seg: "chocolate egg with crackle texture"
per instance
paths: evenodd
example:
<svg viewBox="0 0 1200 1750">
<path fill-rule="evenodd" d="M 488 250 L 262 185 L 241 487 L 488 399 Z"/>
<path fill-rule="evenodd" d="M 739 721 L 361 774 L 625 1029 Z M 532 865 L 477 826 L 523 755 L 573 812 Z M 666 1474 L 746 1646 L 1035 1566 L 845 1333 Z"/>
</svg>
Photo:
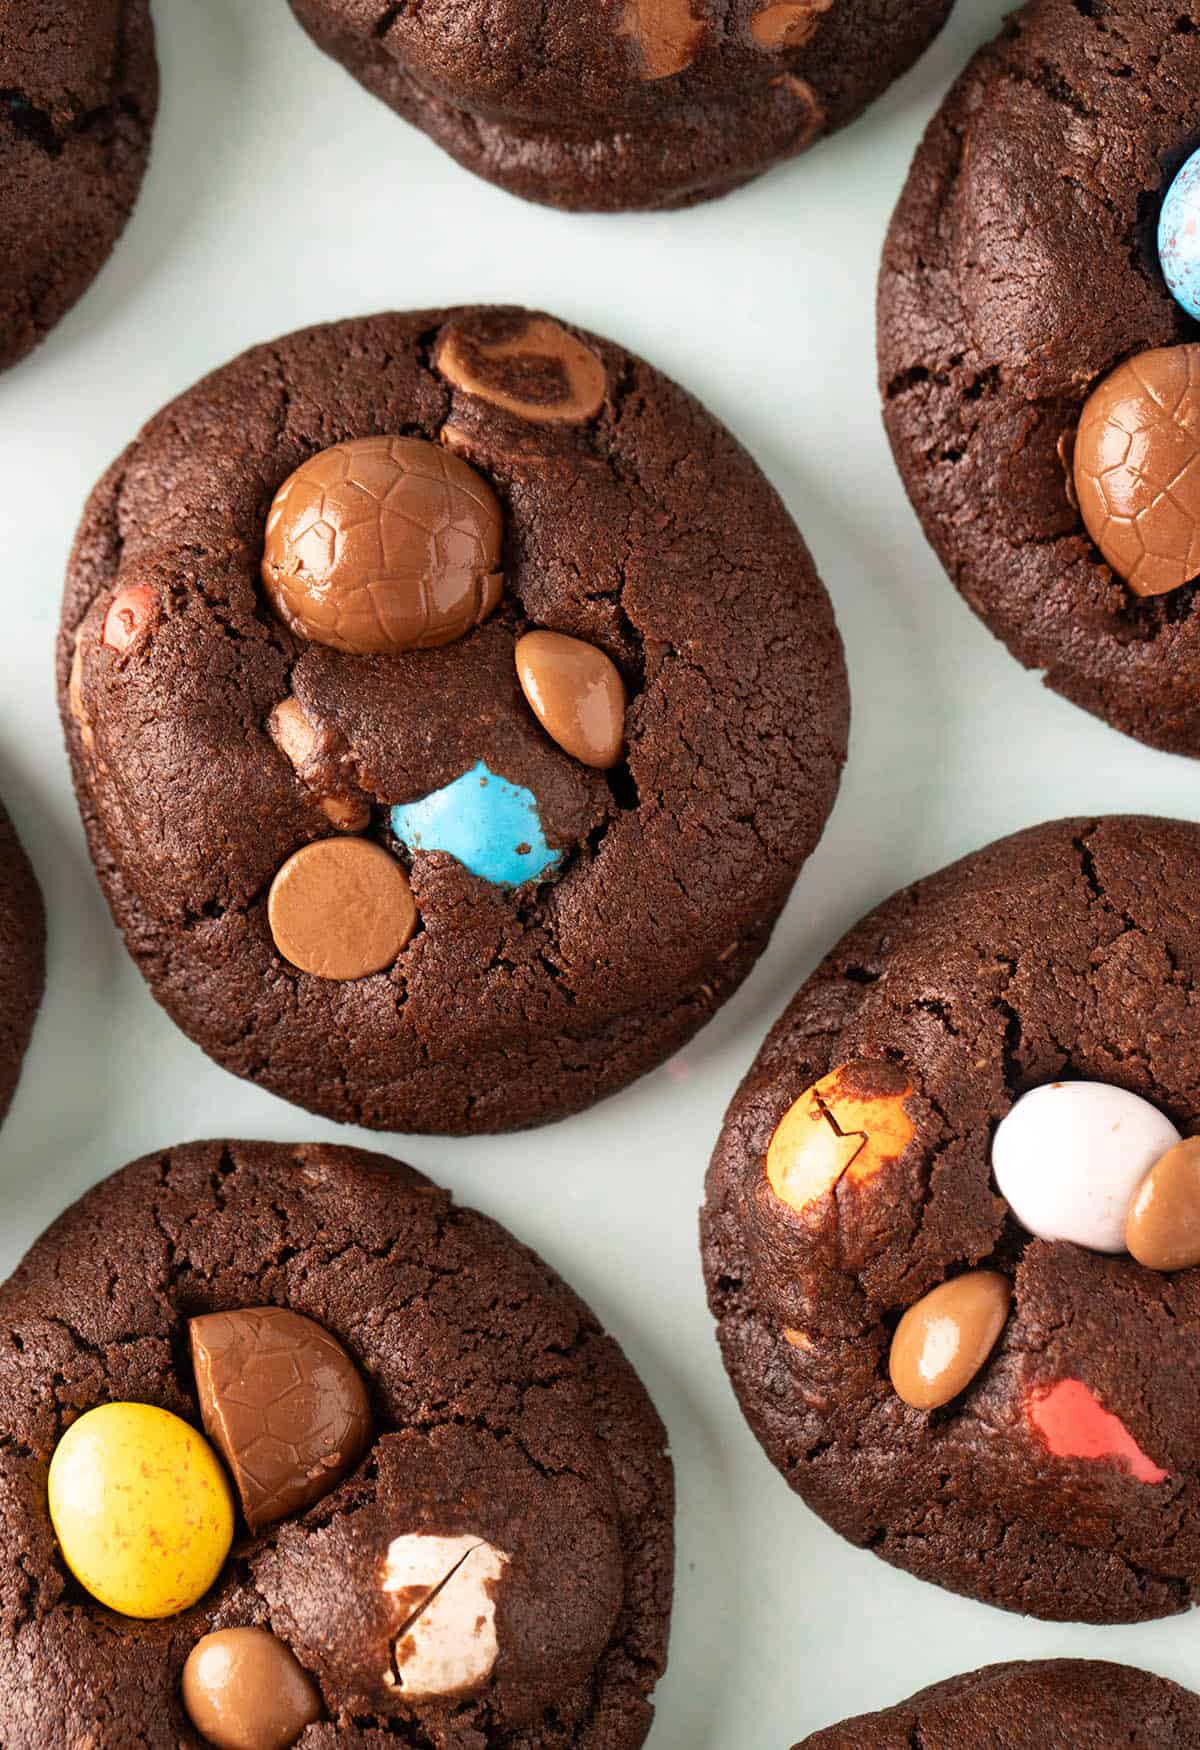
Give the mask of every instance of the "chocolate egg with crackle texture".
<svg viewBox="0 0 1200 1750">
<path fill-rule="evenodd" d="M 889 1373 L 896 1393 L 907 1405 L 924 1410 L 936 1409 L 959 1395 L 979 1373 L 1004 1329 L 1012 1296 L 1008 1280 L 996 1271 L 972 1271 L 939 1285 L 906 1311 L 896 1328 L 889 1356 Z"/>
<path fill-rule="evenodd" d="M 273 609 L 296 635 L 352 654 L 385 654 L 438 647 L 462 638 L 496 609 L 502 594 L 501 554 L 503 515 L 495 493 L 478 472 L 453 452 L 418 438 L 372 437 L 340 443 L 313 456 L 286 480 L 274 498 L 267 522 L 261 576 Z"/>
<path fill-rule="evenodd" d="M 517 643 L 515 654 L 518 676 L 525 698 L 544 729 L 565 751 L 584 764 L 599 769 L 611 768 L 621 757 L 624 747 L 626 692 L 619 669 L 604 652 L 586 641 L 541 629 L 525 635 Z"/>
<path fill-rule="evenodd" d="M 247 1525 L 253 1532 L 307 1506 L 333 1488 L 357 1463 L 370 1440 L 371 1420 L 365 1385 L 354 1363 L 338 1341 L 314 1321 L 289 1309 L 267 1306 L 199 1316 L 190 1322 L 190 1341 L 202 1419 L 207 1433 L 224 1457 L 238 1491 Z"/>
<path fill-rule="evenodd" d="M 182 1681 L 183 1704 L 196 1731 L 218 1750 L 290 1750 L 308 1726 L 322 1718 L 322 1703 L 317 1689 L 290 1650 L 273 1633 L 259 1627 L 238 1627 L 205 1634 L 192 1650 L 184 1666 Z"/>
<path fill-rule="evenodd" d="M 1171 1147 L 1152 1168 L 1134 1195 L 1126 1221 L 1125 1238 L 1128 1251 L 1144 1267 L 1161 1271 L 1175 1271 L 1200 1265 L 1200 1137 L 1190 1137 Z"/>
<path fill-rule="evenodd" d="M 1126 362 L 1100 383 L 1084 406 L 1075 440 L 1073 468 L 1076 495 L 1085 526 L 1108 564 L 1140 597 L 1172 592 L 1200 575 L 1200 344 L 1190 344 L 1145 351 Z"/>
</svg>

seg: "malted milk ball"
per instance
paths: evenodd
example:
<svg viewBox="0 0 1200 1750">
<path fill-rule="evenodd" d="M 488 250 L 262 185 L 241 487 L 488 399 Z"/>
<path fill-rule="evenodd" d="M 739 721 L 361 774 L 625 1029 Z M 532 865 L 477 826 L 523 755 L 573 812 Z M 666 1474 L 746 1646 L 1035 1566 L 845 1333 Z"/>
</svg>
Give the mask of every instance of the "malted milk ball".
<svg viewBox="0 0 1200 1750">
<path fill-rule="evenodd" d="M 1032 1234 L 1046 1240 L 1068 1241 L 1098 1252 L 1115 1254 L 1125 1251 L 1125 1225 L 1132 1197 L 1149 1170 L 1181 1137 L 1174 1125 L 1150 1103 L 1129 1091 L 1103 1083 L 1080 1081 L 1048 1084 L 1023 1095 L 1000 1124 L 993 1139 L 992 1164 L 997 1186 L 1020 1223 Z"/>
</svg>

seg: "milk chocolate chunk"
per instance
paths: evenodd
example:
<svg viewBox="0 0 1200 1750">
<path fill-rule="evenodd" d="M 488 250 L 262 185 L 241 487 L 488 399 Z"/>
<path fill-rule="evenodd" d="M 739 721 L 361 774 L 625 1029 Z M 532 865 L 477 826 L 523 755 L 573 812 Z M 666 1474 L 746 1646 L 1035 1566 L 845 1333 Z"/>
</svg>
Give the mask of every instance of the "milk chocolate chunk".
<svg viewBox="0 0 1200 1750">
<path fill-rule="evenodd" d="M 765 6 L 753 14 L 750 23 L 751 34 L 756 44 L 765 50 L 776 51 L 799 47 L 814 34 L 822 14 L 829 10 L 834 0 L 780 0 Z"/>
<path fill-rule="evenodd" d="M 247 1525 L 252 1532 L 303 1509 L 332 1489 L 357 1464 L 371 1437 L 371 1420 L 364 1382 L 343 1347 L 315 1321 L 285 1308 L 261 1307 L 201 1316 L 190 1322 L 192 1356 L 204 1428 L 225 1459 L 236 1486 Z"/>
<path fill-rule="evenodd" d="M 494 612 L 503 590 L 500 562 L 503 516 L 494 492 L 480 474 L 457 455 L 422 439 L 374 437 L 349 441 L 319 452 L 291 475 L 277 492 L 267 520 L 261 575 L 272 608 L 297 636 L 355 654 L 385 654 L 444 645 L 459 639 Z"/>
<path fill-rule="evenodd" d="M 565 751 L 588 766 L 603 769 L 613 766 L 620 758 L 624 747 L 626 692 L 620 672 L 604 652 L 583 640 L 542 629 L 525 635 L 517 644 L 515 654 L 518 676 L 525 698 L 544 729 Z"/>
<path fill-rule="evenodd" d="M 196 1643 L 184 1666 L 181 1686 L 185 1708 L 196 1731 L 218 1750 L 290 1750 L 308 1726 L 322 1718 L 322 1704 L 317 1689 L 294 1655 L 273 1633 L 259 1627 L 239 1627 L 206 1634 Z"/>
<path fill-rule="evenodd" d="M 676 75 L 686 70 L 695 60 L 705 34 L 705 25 L 694 16 L 693 0 L 626 0 L 617 34 L 632 38 L 638 46 L 641 62 L 641 78 L 646 81 L 655 81 Z"/>
<path fill-rule="evenodd" d="M 1152 349 L 1135 355 L 1100 383 L 1084 406 L 1074 445 L 1074 481 L 1079 510 L 1089 533 L 1107 562 L 1139 597 L 1171 592 L 1200 575 L 1200 343 Z"/>
<path fill-rule="evenodd" d="M 583 423 L 595 417 L 604 404 L 607 385 L 605 367 L 595 352 L 557 323 L 545 317 L 518 315 L 476 319 L 473 323 L 457 323 L 444 330 L 435 354 L 435 365 L 441 375 L 455 387 L 535 424 Z"/>
</svg>

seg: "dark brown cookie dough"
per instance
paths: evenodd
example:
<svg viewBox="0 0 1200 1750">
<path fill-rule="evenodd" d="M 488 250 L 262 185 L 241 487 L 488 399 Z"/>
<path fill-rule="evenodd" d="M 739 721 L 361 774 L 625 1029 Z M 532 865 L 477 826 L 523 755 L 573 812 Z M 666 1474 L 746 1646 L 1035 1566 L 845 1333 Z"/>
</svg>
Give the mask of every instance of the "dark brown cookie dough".
<svg viewBox="0 0 1200 1750">
<path fill-rule="evenodd" d="M 1053 1660 L 995 1665 L 930 1687 L 896 1707 L 850 1720 L 806 1738 L 792 1750 L 1048 1750 L 1111 1750 L 1118 1744 L 1136 1745 L 1141 1750 L 1191 1750 L 1200 1740 L 1200 1697 L 1169 1681 L 1132 1668 L 1101 1661 Z"/>
<path fill-rule="evenodd" d="M 7 814 L 0 803 L 0 1121 L 6 1115 L 14 1093 L 44 987 L 45 928 L 42 898 L 31 866 Z"/>
<path fill-rule="evenodd" d="M 204 1633 L 240 1625 L 269 1625 L 318 1684 L 326 1718 L 302 1732 L 300 1750 L 382 1746 L 619 1750 L 641 1744 L 651 1722 L 650 1696 L 664 1664 L 672 1581 L 672 1482 L 663 1429 L 631 1368 L 582 1304 L 549 1269 L 501 1229 L 402 1165 L 352 1149 L 205 1142 L 143 1159 L 102 1183 L 49 1229 L 0 1292 L 0 1506 L 9 1550 L 0 1579 L 0 1736 L 7 1750 L 94 1744 L 106 1750 L 200 1750 L 179 1698 L 183 1662 Z M 211 1592 L 180 1616 L 142 1623 L 101 1609 L 66 1570 L 47 1514 L 47 1464 L 67 1425 L 96 1404 L 132 1401 L 157 1405 L 199 1426 L 187 1320 L 262 1305 L 287 1307 L 315 1321 L 344 1346 L 367 1383 L 374 1435 L 362 1463 L 317 1504 L 252 1536 L 239 1520 L 233 1550 Z M 389 1642 L 403 1616 L 381 1589 L 392 1540 L 420 1536 L 484 1538 L 510 1558 L 494 1594 L 497 1651 L 491 1675 L 464 1694 L 409 1701 L 391 1673 Z"/>
<path fill-rule="evenodd" d="M 77 786 L 94 858 L 115 916 L 155 994 L 185 1031 L 228 1068 L 337 1119 L 402 1130 L 481 1132 L 531 1124 L 581 1108 L 658 1063 L 700 1028 L 752 967 L 832 804 L 844 755 L 849 703 L 833 612 L 801 538 L 776 495 L 731 436 L 681 389 L 620 348 L 519 312 L 436 311 L 325 325 L 250 352 L 184 395 L 151 423 L 100 484 L 88 507 L 69 571 L 60 652 L 60 688 Z M 502 599 L 486 622 L 441 647 L 362 657 L 293 635 L 272 612 L 258 578 L 269 505 L 296 466 L 336 442 L 375 433 L 439 440 L 495 490 L 504 518 Z M 389 967 L 349 982 L 302 975 L 275 950 L 266 898 L 277 871 L 297 849 L 334 831 L 321 800 L 367 811 L 366 833 L 409 869 L 420 925 Z M 408 853 L 391 833 L 392 810 L 454 781 L 479 761 L 538 798 L 545 839 L 561 860 L 541 881 L 506 888 L 474 875 L 445 851 Z M 628 690 L 624 758 L 608 769 L 584 765 L 545 733 L 519 686 L 514 646 L 533 627 L 568 633 L 611 657 Z M 272 712 L 291 695 L 315 728 L 319 748 L 299 777 L 272 737 Z M 567 374 L 546 348 L 566 347 Z"/>
<path fill-rule="evenodd" d="M 1086 533 L 1067 481 L 1074 435 L 1088 394 L 1120 363 L 1141 351 L 1197 339 L 1197 326 L 1173 300 L 1159 269 L 1155 241 L 1159 208 L 1171 177 L 1197 142 L 1194 94 L 1200 84 L 1200 5 L 1172 0 L 1035 0 L 1012 18 L 997 41 L 976 56 L 928 129 L 891 226 L 879 285 L 879 360 L 887 428 L 903 479 L 931 543 L 963 597 L 1017 658 L 1060 694 L 1151 746 L 1200 754 L 1200 600 L 1195 582 L 1161 596 L 1140 597 L 1111 569 Z"/>
<path fill-rule="evenodd" d="M 559 0 L 531 9 L 516 0 L 428 0 L 418 8 L 366 0 L 291 0 L 293 10 L 313 39 L 367 88 L 420 128 L 467 168 L 525 198 L 576 211 L 679 207 L 724 194 L 852 120 L 912 64 L 942 26 L 952 0 L 706 0 L 612 0 L 600 7 Z"/>
<path fill-rule="evenodd" d="M 133 208 L 147 163 L 158 94 L 158 77 L 148 0 L 9 0 L 0 14 L 0 229 L 5 245 L 0 265 L 0 369 L 12 364 L 31 350 L 73 305 L 105 263 Z"/>
<path fill-rule="evenodd" d="M 994 844 L 888 900 L 845 936 L 783 1014 L 732 1104 L 710 1168 L 702 1227 L 706 1280 L 726 1365 L 749 1424 L 789 1483 L 840 1534 L 916 1575 L 993 1604 L 1051 1619 L 1117 1622 L 1154 1617 L 1189 1607 L 1200 1585 L 1200 1485 L 1194 1437 L 1200 1337 L 1200 1269 L 1161 1274 L 1121 1257 L 1030 1237 L 997 1193 L 990 1169 L 991 1134 L 1020 1094 L 1063 1079 L 1111 1083 L 1142 1096 L 1188 1135 L 1200 1129 L 1200 1058 L 1193 1019 L 1200 988 L 1200 826 L 1147 817 L 1047 824 Z M 859 1064 L 878 1088 L 912 1088 L 902 1104 L 912 1139 L 845 1177 L 799 1213 L 775 1193 L 765 1171 L 767 1149 L 781 1118 L 810 1086 L 841 1064 Z M 901 1314 L 942 1281 L 983 1266 L 1012 1283 L 1012 1303 L 996 1348 L 964 1392 L 940 1409 L 918 1410 L 901 1401 L 889 1380 L 889 1346 Z M 1063 1379 L 1082 1382 L 1141 1451 L 1135 1460 L 1059 1458 L 1035 1431 L 1031 1406 Z"/>
</svg>

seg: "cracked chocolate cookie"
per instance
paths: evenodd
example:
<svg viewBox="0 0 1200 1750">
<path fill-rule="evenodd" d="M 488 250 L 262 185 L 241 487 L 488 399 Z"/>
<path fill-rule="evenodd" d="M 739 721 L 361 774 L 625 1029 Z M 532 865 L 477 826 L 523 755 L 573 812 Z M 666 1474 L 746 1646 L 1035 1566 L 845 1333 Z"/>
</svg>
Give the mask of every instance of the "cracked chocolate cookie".
<svg viewBox="0 0 1200 1750">
<path fill-rule="evenodd" d="M 851 930 L 792 1001 L 733 1101 L 709 1171 L 702 1235 L 707 1285 L 727 1369 L 749 1424 L 787 1480 L 838 1533 L 916 1575 L 992 1604 L 1054 1620 L 1131 1622 L 1188 1608 L 1200 1587 L 1200 1487 L 1193 1434 L 1200 1341 L 1200 1173 L 1200 1060 L 1191 1019 L 1200 989 L 1199 826 L 1144 817 L 1051 823 L 998 842 L 893 897 Z"/>
<path fill-rule="evenodd" d="M 290 0 L 296 16 L 315 42 L 365 86 L 469 169 L 524 198 L 575 211 L 679 207 L 725 194 L 851 121 L 913 63 L 945 22 L 952 0 L 914 0 L 902 7 L 885 0 L 609 0 L 582 8 L 573 0 L 554 0 L 533 10 L 515 0 L 429 0 L 417 7 L 373 0 Z"/>
<path fill-rule="evenodd" d="M 133 208 L 147 163 L 159 88 L 148 0 L 9 0 L 0 15 L 0 224 L 6 244 L 0 267 L 0 369 L 13 365 L 42 339 L 82 294 L 105 263 Z"/>
<path fill-rule="evenodd" d="M 533 1750 L 633 1750 L 650 1729 L 652 1692 L 664 1665 L 672 1583 L 672 1478 L 662 1426 L 626 1359 L 561 1280 L 506 1232 L 405 1166 L 355 1149 L 216 1142 L 186 1145 L 137 1162 L 100 1184 L 49 1228 L 0 1291 L 0 1505 L 11 1553 L 0 1574 L 0 1736 L 7 1750 L 91 1744 L 117 1750 L 261 1744 L 372 1749 L 390 1743 L 460 1750 L 518 1744 Z M 95 1511 L 97 1500 L 121 1500 L 120 1524 Z"/>
<path fill-rule="evenodd" d="M 400 1130 L 467 1132 L 517 1127 L 564 1115 L 624 1085 L 687 1041 L 750 971 L 832 804 L 845 751 L 849 699 L 832 608 L 797 530 L 767 482 L 729 434 L 682 390 L 618 347 L 528 312 L 471 309 L 384 316 L 316 328 L 250 352 L 181 397 L 151 423 L 101 482 L 88 507 L 68 573 L 59 680 L 75 778 L 94 859 L 117 922 L 155 994 L 185 1031 L 229 1069 L 333 1118 Z"/>
<path fill-rule="evenodd" d="M 45 925 L 41 895 L 31 866 L 7 814 L 0 803 L 0 1122 L 6 1114 L 14 1094 L 44 988 Z"/>
<path fill-rule="evenodd" d="M 1140 1750 L 1189 1750 L 1200 1741 L 1200 1697 L 1168 1680 L 1128 1667 L 1100 1661 L 1054 1660 L 995 1665 L 930 1687 L 894 1708 L 853 1719 L 807 1737 L 792 1750 L 910 1750 L 923 1745 L 935 1750 L 1035 1750 L 1110 1750 L 1117 1744 L 1137 1745 Z"/>
<path fill-rule="evenodd" d="M 1200 83 L 1200 7 L 1192 0 L 1034 0 L 974 59 L 926 133 L 889 232 L 879 290 L 879 353 L 886 422 L 898 466 L 930 541 L 962 596 L 1017 658 L 1065 697 L 1153 747 L 1200 754 L 1200 329 L 1186 305 L 1195 272 L 1195 175 L 1175 188 L 1177 173 L 1198 141 L 1193 94 Z"/>
</svg>

